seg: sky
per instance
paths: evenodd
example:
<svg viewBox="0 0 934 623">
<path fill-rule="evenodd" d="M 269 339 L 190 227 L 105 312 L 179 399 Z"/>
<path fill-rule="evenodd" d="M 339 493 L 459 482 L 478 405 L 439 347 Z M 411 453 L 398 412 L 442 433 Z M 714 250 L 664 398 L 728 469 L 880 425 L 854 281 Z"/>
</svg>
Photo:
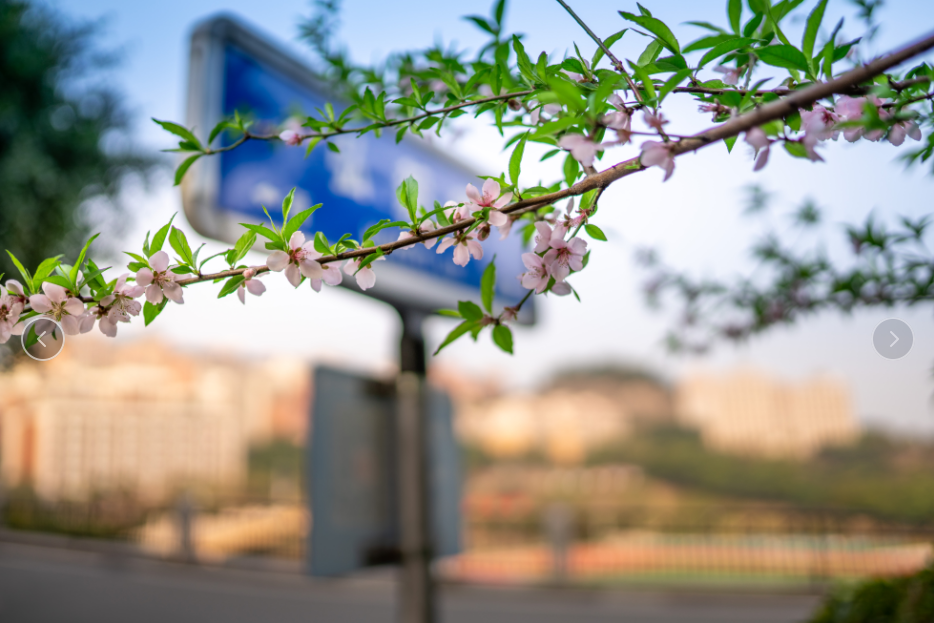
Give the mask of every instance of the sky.
<svg viewBox="0 0 934 623">
<path fill-rule="evenodd" d="M 539 320 L 535 327 L 516 329 L 516 356 L 503 355 L 486 337 L 476 344 L 462 340 L 436 359 L 463 374 L 495 379 L 507 388 L 540 386 L 556 373 L 569 367 L 606 364 L 643 365 L 672 381 L 693 370 L 726 370 L 752 366 L 791 381 L 825 373 L 842 379 L 852 390 L 857 415 L 865 422 L 902 431 L 934 433 L 934 326 L 931 307 L 863 311 L 847 317 L 829 312 L 738 345 L 720 344 L 707 357 L 670 356 L 660 344 L 672 315 L 648 309 L 638 288 L 645 275 L 632 261 L 635 248 L 654 245 L 668 263 L 698 276 L 732 277 L 754 270 L 747 248 L 769 226 L 804 245 L 826 244 L 832 253 L 841 253 L 841 223 L 862 221 L 871 211 L 883 218 L 930 213 L 934 177 L 894 162 L 899 150 L 887 144 L 847 144 L 842 141 L 824 148 L 824 165 L 794 160 L 777 149 L 765 170 L 753 174 L 751 152 L 740 143 L 731 155 L 720 145 L 679 159 L 673 178 L 664 184 L 659 169 L 629 177 L 605 193 L 599 222 L 610 241 L 591 243 L 593 263 L 572 280 L 583 301 L 552 297 L 539 301 Z M 184 308 L 172 308 L 144 331 L 141 323 L 121 329 L 121 340 L 153 333 L 182 347 L 260 356 L 282 354 L 374 372 L 390 371 L 395 360 L 400 321 L 390 307 L 343 289 L 292 292 L 284 278 L 266 278 L 267 293 L 242 307 L 233 296 L 219 301 L 210 286 L 188 288 Z M 310 57 L 296 37 L 299 18 L 308 13 L 309 3 L 296 0 L 163 0 L 155 4 L 120 0 L 47 0 L 71 16 L 103 20 L 102 45 L 123 50 L 124 62 L 109 78 L 124 94 L 135 119 L 133 142 L 147 150 L 171 147 L 171 139 L 148 120 L 152 117 L 184 121 L 188 36 L 195 23 L 222 10 L 239 16 L 301 57 Z M 337 35 L 358 61 L 376 61 L 395 49 L 424 47 L 440 39 L 471 48 L 483 39 L 460 16 L 489 12 L 488 2 L 443 3 L 415 0 L 399 3 L 345 0 Z M 509 3 L 507 29 L 525 33 L 525 47 L 536 57 L 541 50 L 562 56 L 576 42 L 587 56 L 594 46 L 555 2 L 520 0 Z M 124 194 L 134 219 L 126 240 L 135 241 L 182 210 L 179 194 L 166 176 L 146 188 L 132 184 Z M 934 23 L 934 5 L 902 1 L 885 7 L 873 49 L 879 53 L 920 36 Z M 441 147 L 482 173 L 499 173 L 509 160 L 495 131 L 481 124 L 464 124 L 465 134 Z M 703 35 L 703 31 L 681 22 L 689 18 L 725 23 L 724 2 L 648 1 L 643 3 L 671 26 L 682 43 Z M 914 329 L 913 351 L 898 361 L 885 360 L 871 348 L 874 326 L 889 317 L 903 318 Z M 616 10 L 636 10 L 634 2 L 576 2 L 580 16 L 604 37 L 624 27 Z M 789 211 L 811 198 L 824 210 L 824 224 L 817 233 L 798 235 L 781 211 Z M 774 193 L 776 213 L 762 222 L 742 217 L 746 186 L 755 183 Z M 668 107 L 671 133 L 695 132 L 709 123 L 688 97 Z M 854 37 L 862 32 L 847 4 L 831 1 L 825 24 L 845 15 L 844 33 Z M 436 345 L 453 326 L 449 319 L 433 318 L 427 324 L 428 343 Z M 629 33 L 617 46 L 621 57 L 637 57 L 646 41 Z M 553 180 L 555 169 L 547 164 L 525 168 L 523 174 Z M 609 149 L 604 164 L 633 156 L 635 147 Z M 788 26 L 789 36 L 802 28 L 800 20 Z M 263 263 L 263 256 L 255 253 L 250 263 Z M 210 240 L 208 250 L 223 248 Z"/>
</svg>

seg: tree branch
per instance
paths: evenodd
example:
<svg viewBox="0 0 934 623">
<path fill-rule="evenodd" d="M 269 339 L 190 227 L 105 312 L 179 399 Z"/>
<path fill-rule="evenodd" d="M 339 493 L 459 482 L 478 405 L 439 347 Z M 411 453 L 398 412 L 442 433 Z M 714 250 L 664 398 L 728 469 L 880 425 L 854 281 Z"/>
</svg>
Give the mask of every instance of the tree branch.
<svg viewBox="0 0 934 623">
<path fill-rule="evenodd" d="M 691 137 L 671 143 L 671 154 L 675 156 L 697 150 L 771 121 L 783 118 L 830 95 L 844 93 L 853 87 L 934 47 L 934 33 L 925 38 L 846 73 L 833 80 L 795 91 L 785 98 L 765 105 Z M 501 212 L 515 216 L 546 206 L 566 197 L 581 195 L 592 190 L 603 189 L 622 178 L 646 168 L 637 156 L 585 178 L 568 188 L 536 197 L 518 201 L 503 208 Z M 477 218 L 468 218 L 446 227 L 375 247 L 357 249 L 318 259 L 321 264 L 367 256 L 379 249 L 388 255 L 397 249 L 465 230 L 477 222 Z M 244 269 L 233 269 L 176 281 L 180 286 L 243 274 Z M 260 267 L 256 272 L 267 272 L 268 267 Z"/>
</svg>

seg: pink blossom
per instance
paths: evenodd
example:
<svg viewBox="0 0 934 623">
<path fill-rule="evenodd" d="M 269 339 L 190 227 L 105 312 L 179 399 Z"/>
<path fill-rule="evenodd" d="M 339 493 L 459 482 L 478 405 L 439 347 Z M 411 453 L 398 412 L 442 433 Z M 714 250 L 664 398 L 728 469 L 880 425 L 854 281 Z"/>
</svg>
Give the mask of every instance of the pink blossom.
<svg viewBox="0 0 934 623">
<path fill-rule="evenodd" d="M 279 134 L 279 138 L 287 145 L 292 146 L 300 145 L 304 137 L 302 136 L 301 131 L 302 126 L 298 119 L 291 117 L 286 121 L 284 130 Z"/>
<path fill-rule="evenodd" d="M 418 235 L 423 235 L 434 231 L 438 228 L 433 221 L 427 220 L 418 225 Z M 414 235 L 412 231 L 404 231 L 399 234 L 398 241 L 402 241 L 413 237 Z M 437 243 L 438 239 L 436 238 L 432 238 L 422 241 L 422 243 L 426 248 L 430 249 Z M 410 249 L 413 245 L 402 247 L 400 249 Z"/>
<path fill-rule="evenodd" d="M 299 133 L 292 130 L 285 130 L 279 134 L 279 138 L 287 145 L 292 146 L 296 146 L 300 145 L 302 141 L 302 137 Z"/>
<path fill-rule="evenodd" d="M 541 112 L 547 113 L 550 115 L 558 114 L 561 110 L 561 106 L 556 104 L 546 104 L 546 105 L 537 107 L 530 112 L 530 123 L 535 126 L 539 123 L 541 116 Z"/>
<path fill-rule="evenodd" d="M 803 110 L 800 113 L 803 128 L 805 132 L 806 136 L 810 136 L 822 141 L 830 139 L 837 140 L 840 131 L 834 127 L 840 120 L 840 116 L 824 107 L 820 105 L 814 105 L 811 111 Z"/>
<path fill-rule="evenodd" d="M 19 317 L 23 310 L 23 304 L 8 293 L 0 294 L 0 343 L 5 343 L 13 333 L 13 328 L 18 322 Z"/>
<path fill-rule="evenodd" d="M 491 225 L 502 226 L 508 222 L 508 217 L 498 210 L 510 203 L 512 196 L 511 192 L 500 196 L 500 184 L 494 180 L 486 179 L 482 187 L 482 194 L 473 184 L 467 184 L 466 193 L 469 200 L 461 209 L 462 217 L 466 218 L 474 212 L 484 208 L 490 208 L 488 220 Z"/>
<path fill-rule="evenodd" d="M 643 114 L 645 123 L 651 128 L 652 128 L 659 132 L 663 132 L 663 126 L 669 123 L 669 121 L 665 119 L 662 113 L 655 114 L 647 110 Z"/>
<path fill-rule="evenodd" d="M 912 120 L 906 120 L 897 123 L 890 128 L 887 139 L 895 146 L 899 146 L 903 144 L 906 136 L 918 141 L 922 139 L 922 134 L 918 125 Z"/>
<path fill-rule="evenodd" d="M 460 234 L 453 237 L 443 239 L 438 246 L 437 253 L 442 254 L 448 247 L 455 246 L 453 257 L 454 263 L 460 266 L 465 266 L 469 263 L 471 255 L 476 260 L 482 259 L 483 255 L 482 247 L 478 241 L 474 239 L 474 235 Z"/>
<path fill-rule="evenodd" d="M 68 291 L 64 287 L 48 282 L 43 282 L 41 286 L 44 294 L 35 294 L 28 299 L 33 310 L 60 322 L 64 332 L 68 335 L 76 335 L 80 333 L 79 319 L 85 314 L 84 304 L 78 299 L 68 295 Z"/>
<path fill-rule="evenodd" d="M 722 80 L 725 84 L 734 85 L 738 83 L 742 68 L 738 67 L 728 67 L 720 65 L 714 68 L 713 71 L 723 74 L 723 78 Z"/>
<path fill-rule="evenodd" d="M 242 274 L 244 279 L 238 287 L 237 294 L 242 304 L 245 304 L 246 297 L 245 295 L 247 291 L 256 296 L 260 296 L 265 292 L 266 288 L 264 284 L 258 280 L 261 277 L 267 273 L 257 273 L 258 267 L 252 267 L 244 270 Z"/>
<path fill-rule="evenodd" d="M 613 112 L 604 116 L 601 120 L 602 124 L 607 127 L 616 131 L 618 140 L 618 144 L 625 144 L 630 140 L 631 134 L 631 117 L 622 100 L 618 95 L 613 93 L 607 101 L 617 109 Z"/>
<path fill-rule="evenodd" d="M 579 134 L 573 133 L 566 134 L 559 139 L 558 146 L 562 149 L 570 151 L 571 155 L 585 167 L 592 167 L 593 165 L 596 153 L 605 149 L 605 145 L 596 143 L 589 138 Z"/>
<path fill-rule="evenodd" d="M 675 164 L 674 157 L 671 151 L 672 144 L 663 142 L 653 141 L 647 141 L 641 145 L 642 152 L 640 160 L 643 166 L 658 166 L 663 169 L 666 173 L 663 181 L 667 181 L 671 176 L 673 172 Z"/>
<path fill-rule="evenodd" d="M 581 238 L 574 237 L 567 241 L 563 240 L 564 231 L 562 227 L 560 233 L 557 227 L 555 234 L 550 242 L 551 248 L 545 255 L 543 259 L 548 268 L 550 274 L 555 278 L 556 282 L 561 282 L 569 275 L 571 270 L 578 271 L 583 270 L 583 257 L 586 252 L 587 242 Z"/>
<path fill-rule="evenodd" d="M 376 277 L 375 272 L 372 267 L 372 263 L 364 268 L 357 270 L 365 259 L 365 255 L 360 257 L 352 259 L 345 263 L 344 268 L 344 272 L 348 275 L 355 276 L 356 282 L 358 286 L 361 290 L 367 290 L 375 285 Z M 373 261 L 385 260 L 385 257 L 379 257 Z"/>
<path fill-rule="evenodd" d="M 539 221 L 535 223 L 536 233 L 533 240 L 535 244 L 534 251 L 536 253 L 542 253 L 546 251 L 550 248 L 550 242 L 554 233 L 551 227 L 545 221 Z"/>
<path fill-rule="evenodd" d="M 865 105 L 868 101 L 866 97 L 853 98 L 846 96 L 841 96 L 837 101 L 835 105 L 835 113 L 844 121 L 857 121 L 863 118 Z M 860 138 L 864 132 L 864 128 L 860 127 L 848 127 L 843 130 L 844 138 L 849 142 L 854 142 Z"/>
<path fill-rule="evenodd" d="M 19 302 L 24 306 L 28 302 L 28 298 L 25 293 L 21 284 L 17 280 L 11 279 L 6 282 L 6 287 L 9 296 L 13 298 L 15 302 Z"/>
<path fill-rule="evenodd" d="M 276 272 L 285 271 L 285 275 L 290 283 L 295 287 L 300 286 L 302 274 L 308 278 L 319 282 L 316 291 L 320 290 L 320 281 L 324 278 L 325 268 L 315 260 L 323 256 L 314 249 L 313 239 L 306 242 L 303 232 L 297 231 L 290 238 L 288 251 L 277 250 L 272 252 L 265 263 L 269 269 Z M 333 281 L 333 276 L 328 278 Z M 329 283 L 328 279 L 324 280 Z"/>
<path fill-rule="evenodd" d="M 166 252 L 160 250 L 151 256 L 149 268 L 141 268 L 136 274 L 136 283 L 146 288 L 145 292 L 147 301 L 155 306 L 163 301 L 163 296 L 179 304 L 184 304 L 182 287 L 175 283 L 177 275 L 168 269 L 169 263 L 169 257 Z"/>
<path fill-rule="evenodd" d="M 533 252 L 522 254 L 522 259 L 523 263 L 528 270 L 519 276 L 521 283 L 524 288 L 534 290 L 536 294 L 542 293 L 547 286 L 550 279 L 548 268 L 543 258 Z"/>
<path fill-rule="evenodd" d="M 569 284 L 564 281 L 554 283 L 550 291 L 552 293 L 559 296 L 565 296 L 571 293 L 571 288 Z"/>
<path fill-rule="evenodd" d="M 772 142 L 760 127 L 755 127 L 746 132 L 745 141 L 758 151 L 758 156 L 754 167 L 754 171 L 761 170 L 767 163 L 769 155 L 770 146 Z"/>
<path fill-rule="evenodd" d="M 96 306 L 91 307 L 80 321 L 81 332 L 84 333 L 91 330 L 95 320 L 99 320 L 98 326 L 103 334 L 109 337 L 116 337 L 117 329 L 117 322 L 129 323 L 131 316 L 137 316 L 142 309 L 141 304 L 134 299 L 144 294 L 144 288 L 139 285 L 127 285 L 128 274 L 123 274 L 116 281 L 113 292 L 100 300 Z"/>
<path fill-rule="evenodd" d="M 322 288 L 322 283 L 332 286 L 336 286 L 341 284 L 343 279 L 343 275 L 340 269 L 340 264 L 336 262 L 321 264 L 322 273 L 321 278 L 309 278 L 312 289 L 317 292 L 320 292 Z M 323 256 L 316 251 L 312 250 L 309 255 L 315 260 Z"/>
</svg>

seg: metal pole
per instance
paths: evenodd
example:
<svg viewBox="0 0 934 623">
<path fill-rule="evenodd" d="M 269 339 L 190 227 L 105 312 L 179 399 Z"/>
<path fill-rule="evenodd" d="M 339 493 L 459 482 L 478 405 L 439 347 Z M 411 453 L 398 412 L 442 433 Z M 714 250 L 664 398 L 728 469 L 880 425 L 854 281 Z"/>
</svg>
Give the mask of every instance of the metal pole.
<svg viewBox="0 0 934 623">
<path fill-rule="evenodd" d="M 400 349 L 400 375 L 397 383 L 399 460 L 400 522 L 402 561 L 400 572 L 400 623 L 432 623 L 436 621 L 433 577 L 431 573 L 432 545 L 429 517 L 430 502 L 429 497 L 426 437 L 425 390 L 426 359 L 424 337 L 422 333 L 423 314 L 400 308 L 403 328 Z"/>
</svg>

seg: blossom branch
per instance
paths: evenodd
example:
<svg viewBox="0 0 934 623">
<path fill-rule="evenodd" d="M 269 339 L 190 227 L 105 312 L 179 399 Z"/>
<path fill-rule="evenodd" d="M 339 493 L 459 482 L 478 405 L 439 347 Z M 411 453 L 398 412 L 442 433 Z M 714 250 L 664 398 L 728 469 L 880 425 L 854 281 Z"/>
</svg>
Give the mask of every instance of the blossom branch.
<svg viewBox="0 0 934 623">
<path fill-rule="evenodd" d="M 683 139 L 668 144 L 672 157 L 696 150 L 734 136 L 771 121 L 783 118 L 830 95 L 847 93 L 853 86 L 870 79 L 897 65 L 934 47 L 934 34 L 848 72 L 831 81 L 817 84 L 793 92 L 786 98 L 769 103 L 717 126 Z M 622 178 L 647 168 L 637 156 L 618 163 L 604 170 L 586 177 L 568 188 L 515 202 L 502 208 L 501 212 L 514 217 L 543 207 L 565 198 L 582 195 L 593 190 L 602 190 Z M 479 222 L 478 218 L 470 217 L 445 227 L 374 247 L 361 248 L 316 259 L 319 264 L 363 257 L 380 250 L 387 255 L 398 249 L 471 228 Z M 178 280 L 179 286 L 239 275 L 246 269 L 234 269 L 226 271 Z M 268 268 L 260 267 L 255 272 L 265 272 Z"/>
</svg>

